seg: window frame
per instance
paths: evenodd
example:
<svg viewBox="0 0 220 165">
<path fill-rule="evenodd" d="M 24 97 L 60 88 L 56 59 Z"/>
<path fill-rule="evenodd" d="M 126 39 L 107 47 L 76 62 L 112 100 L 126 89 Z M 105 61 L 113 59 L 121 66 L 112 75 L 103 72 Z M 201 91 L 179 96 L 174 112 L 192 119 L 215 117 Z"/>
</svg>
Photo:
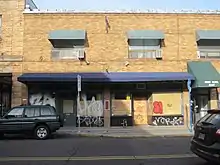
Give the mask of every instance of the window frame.
<svg viewBox="0 0 220 165">
<path fill-rule="evenodd" d="M 216 45 L 215 42 L 211 42 L 210 40 L 210 44 L 214 44 L 211 46 L 210 47 L 209 42 L 204 44 L 201 44 L 197 43 L 197 54 L 199 59 L 220 59 L 220 46 Z M 216 53 L 219 55 L 217 56 L 210 56 L 208 55 L 212 53 Z M 201 55 L 204 53 L 206 55 Z"/>
<path fill-rule="evenodd" d="M 128 58 L 131 59 L 154 59 L 158 58 L 156 54 L 159 50 L 159 53 L 161 53 L 162 47 L 162 43 L 161 39 L 129 39 L 128 42 Z M 135 55 L 132 53 L 137 53 L 137 55 L 133 56 Z M 137 43 L 138 42 L 140 43 Z"/>
<path fill-rule="evenodd" d="M 24 112 L 24 117 L 26 118 L 30 118 L 39 117 L 41 116 L 40 111 L 40 107 L 29 107 L 25 107 Z M 29 109 L 27 108 L 34 109 L 34 116 L 30 117 L 26 116 L 28 117 L 25 116 L 27 114 L 25 114 L 27 109 Z M 35 109 L 37 108 L 39 111 L 39 115 L 37 116 L 35 116 L 35 112 L 36 110 Z"/>
<path fill-rule="evenodd" d="M 51 41 L 52 45 L 51 50 L 51 59 L 60 60 L 67 60 L 65 59 L 73 60 L 78 59 L 78 56 L 75 55 L 74 57 L 73 53 L 75 51 L 84 51 L 85 53 L 85 40 L 65 40 L 62 39 L 58 40 L 53 40 Z M 56 55 L 57 52 L 60 55 Z M 64 54 L 64 56 L 61 55 Z M 72 51 L 72 56 L 71 54 Z"/>
<path fill-rule="evenodd" d="M 55 116 L 56 114 L 56 112 L 55 108 L 48 106 L 44 107 L 46 106 L 42 106 L 41 108 L 40 106 L 40 115 L 41 117 L 50 116 Z M 51 113 L 53 110 L 53 114 L 51 115 L 42 115 L 43 108 L 46 108 L 50 110 Z"/>
<path fill-rule="evenodd" d="M 6 113 L 4 117 L 7 117 L 11 115 L 9 115 L 13 110 L 18 109 L 23 109 L 23 111 L 21 115 L 15 116 L 15 115 L 12 117 L 9 118 L 20 118 L 24 117 L 24 115 L 25 107 L 16 107 L 12 108 L 8 113 Z"/>
</svg>

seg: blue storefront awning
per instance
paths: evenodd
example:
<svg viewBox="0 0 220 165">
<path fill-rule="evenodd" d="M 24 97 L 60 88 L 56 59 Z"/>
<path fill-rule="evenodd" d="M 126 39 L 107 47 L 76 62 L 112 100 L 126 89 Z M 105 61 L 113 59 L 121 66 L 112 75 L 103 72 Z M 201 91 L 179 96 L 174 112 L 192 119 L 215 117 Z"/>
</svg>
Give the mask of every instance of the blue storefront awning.
<svg viewBox="0 0 220 165">
<path fill-rule="evenodd" d="M 186 72 L 112 72 L 108 73 L 106 72 L 95 72 L 87 73 L 89 72 L 84 72 L 82 73 L 25 73 L 19 77 L 18 76 L 18 81 L 21 82 L 25 83 L 38 82 L 76 82 L 77 80 L 77 75 L 80 75 L 83 82 L 138 82 L 157 81 L 169 81 L 186 80 L 191 79 L 189 80 L 194 80 L 194 77 L 190 74 Z"/>
</svg>

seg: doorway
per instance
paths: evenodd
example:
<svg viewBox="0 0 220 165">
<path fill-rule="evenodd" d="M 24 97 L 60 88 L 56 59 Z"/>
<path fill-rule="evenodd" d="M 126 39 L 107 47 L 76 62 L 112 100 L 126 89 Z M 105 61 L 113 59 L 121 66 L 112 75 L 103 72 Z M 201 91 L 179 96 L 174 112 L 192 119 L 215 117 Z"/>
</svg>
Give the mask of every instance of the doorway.
<svg viewBox="0 0 220 165">
<path fill-rule="evenodd" d="M 135 92 L 137 93 L 133 93 L 132 106 L 133 104 L 133 121 L 134 125 L 144 125 L 148 124 L 148 115 L 147 110 L 148 104 L 147 100 L 148 100 L 147 94 L 144 92 Z"/>
<path fill-rule="evenodd" d="M 63 107 L 63 111 L 65 118 L 65 126 L 76 126 L 76 102 L 73 100 L 63 100 L 63 104 L 62 102 Z"/>
<path fill-rule="evenodd" d="M 209 103 L 209 95 L 198 95 L 197 98 L 196 103 L 197 107 L 195 113 L 196 113 L 195 116 L 196 119 L 195 120 L 196 122 L 207 114 L 207 112 L 210 108 Z"/>
<path fill-rule="evenodd" d="M 209 109 L 209 96 L 205 95 L 203 95 L 199 96 L 199 98 L 198 107 L 200 111 L 200 118 L 203 117 L 207 114 L 207 110 Z"/>
</svg>

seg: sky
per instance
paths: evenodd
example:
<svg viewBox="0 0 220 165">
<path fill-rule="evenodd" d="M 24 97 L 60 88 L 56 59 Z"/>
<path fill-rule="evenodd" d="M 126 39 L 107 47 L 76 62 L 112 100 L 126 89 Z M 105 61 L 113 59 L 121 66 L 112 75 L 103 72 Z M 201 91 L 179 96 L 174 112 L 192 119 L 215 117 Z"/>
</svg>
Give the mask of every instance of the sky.
<svg viewBox="0 0 220 165">
<path fill-rule="evenodd" d="M 215 10 L 219 9 L 220 11 L 220 0 L 33 0 L 40 10 L 41 9 L 51 9 L 49 10 L 58 9 L 79 10 L 83 11 L 90 10 L 119 10 L 123 9 L 128 10 L 143 10 L 147 9 L 178 10 L 185 9 L 206 10 L 210 9 L 211 10 Z"/>
</svg>

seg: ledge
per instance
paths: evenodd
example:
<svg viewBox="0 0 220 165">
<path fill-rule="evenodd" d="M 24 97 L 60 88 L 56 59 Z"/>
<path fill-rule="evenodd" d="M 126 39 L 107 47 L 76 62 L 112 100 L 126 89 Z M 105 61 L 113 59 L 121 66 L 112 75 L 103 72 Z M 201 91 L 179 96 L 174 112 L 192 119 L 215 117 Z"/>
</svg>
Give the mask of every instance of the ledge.
<svg viewBox="0 0 220 165">
<path fill-rule="evenodd" d="M 22 62 L 23 60 L 23 56 L 19 55 L 0 55 L 0 62 Z"/>
<path fill-rule="evenodd" d="M 26 9 L 22 12 L 25 14 L 32 13 L 41 13 L 56 14 L 56 13 L 58 14 L 63 13 L 61 14 L 69 13 L 90 14 L 94 13 L 93 14 L 97 13 L 104 14 L 106 13 L 111 14 L 118 14 L 122 13 L 126 14 L 133 13 L 137 13 L 142 14 L 140 13 L 147 14 L 152 14 L 156 13 L 161 14 L 197 14 L 220 14 L 220 10 L 162 10 L 158 9 L 152 10 L 154 9 L 140 10 L 125 10 L 121 9 L 117 10 L 87 10 L 83 11 L 79 10 L 71 10 L 61 9 L 51 10 L 45 9 L 47 10 L 34 9 L 31 11 L 30 9 Z"/>
</svg>

